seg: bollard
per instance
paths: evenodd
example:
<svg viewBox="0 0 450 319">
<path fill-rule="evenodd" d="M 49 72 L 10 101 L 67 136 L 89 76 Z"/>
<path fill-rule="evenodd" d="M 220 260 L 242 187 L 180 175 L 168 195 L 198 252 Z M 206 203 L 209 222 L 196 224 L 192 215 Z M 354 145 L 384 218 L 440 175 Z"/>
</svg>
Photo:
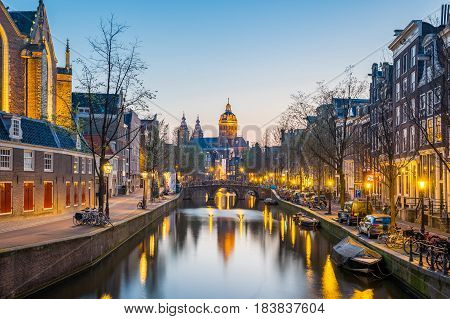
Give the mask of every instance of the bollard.
<svg viewBox="0 0 450 319">
<path fill-rule="evenodd" d="M 421 266 L 422 268 L 423 264 L 423 245 L 421 240 L 419 243 L 419 266 Z"/>
<path fill-rule="evenodd" d="M 409 261 L 412 262 L 413 262 L 413 258 L 412 247 L 412 238 L 411 236 L 409 243 L 409 250 L 410 248 L 409 257 Z"/>
<path fill-rule="evenodd" d="M 434 250 L 433 248 L 435 247 L 431 246 L 430 249 L 431 259 L 430 257 L 431 261 L 430 270 L 435 271 L 434 262 L 435 264 Z"/>
</svg>

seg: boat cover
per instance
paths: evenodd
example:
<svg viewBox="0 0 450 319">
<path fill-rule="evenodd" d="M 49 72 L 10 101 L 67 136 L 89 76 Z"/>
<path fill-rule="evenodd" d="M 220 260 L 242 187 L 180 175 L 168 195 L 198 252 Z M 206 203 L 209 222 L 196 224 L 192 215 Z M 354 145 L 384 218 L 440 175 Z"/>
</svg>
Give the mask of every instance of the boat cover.
<svg viewBox="0 0 450 319">
<path fill-rule="evenodd" d="M 347 237 L 334 246 L 332 252 L 331 256 L 334 262 L 339 266 L 345 264 L 349 259 L 353 259 L 358 258 L 356 260 L 360 259 L 361 260 L 368 258 L 374 258 L 378 260 L 382 257 L 379 254 L 366 247 L 354 240 L 349 237 Z"/>
</svg>

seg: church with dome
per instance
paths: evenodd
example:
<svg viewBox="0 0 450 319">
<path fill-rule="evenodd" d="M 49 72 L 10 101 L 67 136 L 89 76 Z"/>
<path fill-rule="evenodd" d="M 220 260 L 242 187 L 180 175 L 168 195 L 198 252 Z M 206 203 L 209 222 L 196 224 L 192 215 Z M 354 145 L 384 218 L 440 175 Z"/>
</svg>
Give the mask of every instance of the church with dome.
<svg viewBox="0 0 450 319">
<path fill-rule="evenodd" d="M 249 147 L 249 143 L 242 137 L 237 135 L 238 129 L 238 123 L 236 115 L 232 111 L 232 107 L 228 98 L 228 102 L 225 107 L 225 112 L 220 115 L 218 124 L 219 128 L 219 136 L 215 137 L 205 137 L 201 125 L 199 116 L 197 116 L 196 122 L 191 134 L 189 127 L 187 124 L 185 115 L 183 114 L 182 120 L 177 132 L 177 141 L 178 145 L 187 145 L 198 146 L 205 155 L 206 160 L 205 167 L 205 171 L 217 172 L 214 177 L 224 179 L 237 179 L 239 176 L 239 168 L 242 167 L 242 157 L 244 153 Z"/>
</svg>

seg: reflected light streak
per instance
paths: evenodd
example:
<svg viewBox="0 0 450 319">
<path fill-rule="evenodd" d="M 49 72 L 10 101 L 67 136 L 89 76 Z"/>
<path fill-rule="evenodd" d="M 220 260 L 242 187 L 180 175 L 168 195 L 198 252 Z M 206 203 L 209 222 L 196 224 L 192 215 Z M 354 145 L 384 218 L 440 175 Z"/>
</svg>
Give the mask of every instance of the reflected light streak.
<svg viewBox="0 0 450 319">
<path fill-rule="evenodd" d="M 269 234 L 273 234 L 272 233 L 273 219 L 272 212 L 270 212 L 269 215 Z"/>
<path fill-rule="evenodd" d="M 295 245 L 296 239 L 296 228 L 295 221 L 291 218 L 290 228 L 291 232 L 290 231 L 291 243 L 292 247 L 296 246 Z"/>
<path fill-rule="evenodd" d="M 280 231 L 281 241 L 285 242 L 284 241 L 285 233 L 285 221 L 284 216 L 285 215 L 281 214 L 280 223 Z"/>
<path fill-rule="evenodd" d="M 306 275 L 309 281 L 310 280 L 311 280 L 313 275 L 313 271 L 311 265 L 311 256 L 312 248 L 311 237 L 309 232 L 306 233 L 305 248 L 306 268 Z"/>
<path fill-rule="evenodd" d="M 112 299 L 112 296 L 110 294 L 106 293 L 105 293 L 99 298 L 102 299 Z"/>
<path fill-rule="evenodd" d="M 333 268 L 331 259 L 329 254 L 327 257 L 327 259 L 323 269 L 322 282 L 322 287 L 323 297 L 326 299 L 337 299 L 341 298 L 341 294 L 339 289 L 339 285 Z"/>
<path fill-rule="evenodd" d="M 243 213 L 239 212 L 238 214 L 239 220 L 239 230 L 240 236 L 242 239 L 243 233 L 243 220 L 244 216 Z"/>
<path fill-rule="evenodd" d="M 147 277 L 147 265 L 148 265 L 147 261 L 147 257 L 144 251 L 141 254 L 139 266 L 140 280 L 141 284 L 144 285 L 146 281 Z"/>
<path fill-rule="evenodd" d="M 155 253 L 155 238 L 154 234 L 152 234 L 149 239 L 149 253 L 150 257 L 154 257 Z"/>
<path fill-rule="evenodd" d="M 357 289 L 356 288 L 351 298 L 352 299 L 373 299 L 374 295 L 374 293 L 373 289 L 369 289 L 371 288 L 361 291 Z"/>
<path fill-rule="evenodd" d="M 162 234 L 163 240 L 168 234 L 169 236 L 170 230 L 170 220 L 168 216 L 164 217 L 162 225 Z"/>
</svg>

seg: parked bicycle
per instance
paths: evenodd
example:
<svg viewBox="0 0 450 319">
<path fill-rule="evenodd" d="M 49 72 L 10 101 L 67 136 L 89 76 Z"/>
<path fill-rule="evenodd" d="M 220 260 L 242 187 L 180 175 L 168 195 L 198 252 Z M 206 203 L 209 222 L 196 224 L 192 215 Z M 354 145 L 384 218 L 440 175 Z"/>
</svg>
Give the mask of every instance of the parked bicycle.
<svg viewBox="0 0 450 319">
<path fill-rule="evenodd" d="M 97 210 L 99 209 L 92 209 L 88 208 L 78 212 L 77 211 L 73 217 L 73 222 L 75 226 L 83 225 L 100 226 L 110 225 L 113 226 L 113 225 L 109 217 L 104 214 L 103 212 Z"/>
</svg>

